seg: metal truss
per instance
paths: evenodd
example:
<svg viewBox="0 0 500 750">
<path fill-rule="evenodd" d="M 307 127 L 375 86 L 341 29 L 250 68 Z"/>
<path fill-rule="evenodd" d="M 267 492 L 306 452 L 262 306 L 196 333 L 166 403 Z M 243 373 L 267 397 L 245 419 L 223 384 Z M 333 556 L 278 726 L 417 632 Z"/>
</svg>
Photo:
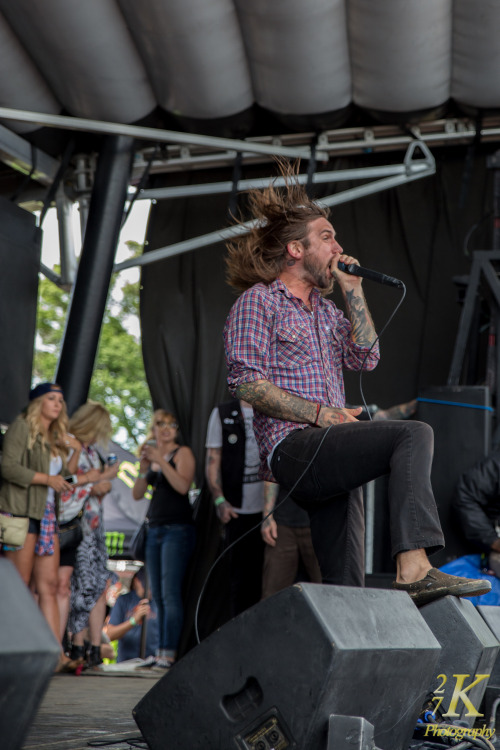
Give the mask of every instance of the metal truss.
<svg viewBox="0 0 500 750">
<path fill-rule="evenodd" d="M 500 393 L 500 282 L 499 278 L 500 256 L 500 251 L 496 250 L 488 251 L 484 250 L 474 252 L 463 305 L 448 378 L 447 385 L 452 386 L 459 385 L 466 356 L 470 347 L 471 337 L 477 336 L 477 331 L 473 331 L 475 309 L 482 297 L 487 300 L 491 321 L 494 327 L 495 357 L 495 383 L 490 385 L 493 392 Z"/>
<path fill-rule="evenodd" d="M 282 156 L 290 158 L 302 158 L 307 159 L 314 158 L 319 161 L 328 161 L 328 155 L 320 150 L 314 154 L 310 144 L 306 145 L 290 146 L 274 143 L 269 144 L 256 139 L 241 140 L 181 132 L 155 128 L 130 125 L 120 123 L 94 120 L 60 115 L 54 115 L 0 107 L 0 119 L 32 123 L 40 126 L 66 130 L 70 130 L 109 135 L 120 135 L 161 144 L 168 144 L 172 143 L 178 146 L 193 146 L 224 151 L 229 149 L 234 152 L 254 153 L 269 156 Z"/>
<path fill-rule="evenodd" d="M 484 118 L 478 135 L 475 121 L 470 118 L 449 118 L 410 125 L 384 125 L 369 127 L 343 128 L 317 133 L 311 132 L 252 138 L 243 140 L 213 137 L 131 125 L 25 111 L 0 107 L 0 119 L 27 122 L 44 127 L 134 137 L 139 143 L 130 181 L 131 186 L 137 185 L 147 165 L 151 174 L 165 174 L 232 166 L 238 154 L 241 164 L 270 164 L 276 156 L 325 162 L 334 157 L 388 151 L 406 151 L 403 164 L 312 173 L 310 180 L 313 185 L 329 182 L 366 180 L 365 184 L 323 198 L 322 203 L 330 207 L 431 175 L 435 170 L 435 163 L 428 147 L 470 143 L 479 135 L 482 141 L 500 141 L 500 117 Z M 60 163 L 22 138 L 0 125 L 0 160 L 44 186 L 51 185 Z M 140 258 L 129 260 L 115 266 L 115 271 L 152 262 L 228 239 L 248 229 L 248 224 L 215 232 L 153 251 Z M 204 185 L 176 186 L 140 191 L 136 199 L 157 199 L 228 192 L 236 187 L 232 182 L 214 182 Z M 56 203 L 61 230 L 64 278 L 56 280 L 67 285 L 74 275 L 74 253 L 67 230 L 68 205 L 59 191 Z M 77 162 L 68 191 L 66 179 L 66 193 L 70 202 L 77 200 L 81 204 L 89 199 L 92 179 L 82 182 Z M 238 191 L 260 186 L 259 181 L 244 180 L 237 184 Z M 47 269 L 41 269 L 50 279 L 55 275 Z M 417 147 L 423 158 L 413 158 Z M 300 176 L 301 183 L 307 181 L 307 176 Z"/>
<path fill-rule="evenodd" d="M 403 164 L 377 167 L 316 173 L 312 177 L 312 184 L 329 183 L 340 181 L 379 178 L 365 184 L 319 199 L 321 204 L 331 207 L 371 194 L 435 174 L 435 160 L 425 144 L 419 141 L 413 141 L 407 149 Z M 163 259 L 228 240 L 246 232 L 255 225 L 255 221 L 249 221 L 154 250 L 139 257 L 127 260 L 114 266 L 114 272 L 133 267 L 147 265 Z M 255 180 L 245 180 L 235 183 L 228 182 L 157 189 L 140 192 L 143 198 L 167 198 L 228 192 L 233 189 L 240 190 L 265 186 L 271 181 L 278 186 L 285 184 L 283 178 L 270 178 Z M 308 175 L 298 175 L 298 181 L 304 184 L 308 179 Z M 422 151 L 423 158 L 414 159 L 416 150 Z"/>
<path fill-rule="evenodd" d="M 0 124 L 0 161 L 23 175 L 29 175 L 32 179 L 45 186 L 51 185 L 59 167 L 59 161 L 50 156 L 40 149 L 33 146 L 22 137 Z"/>
<path fill-rule="evenodd" d="M 245 142 L 296 148 L 316 142 L 317 149 L 333 158 L 358 154 L 405 151 L 415 139 L 431 147 L 469 144 L 479 135 L 482 142 L 500 142 L 500 117 L 484 118 L 478 135 L 475 120 L 467 117 L 461 118 L 453 117 L 438 120 L 421 122 L 417 124 L 383 125 L 368 127 L 341 128 L 320 133 L 309 132 L 250 138 Z M 153 147 L 148 147 L 137 154 L 132 175 L 132 183 L 137 184 L 147 163 L 151 174 L 173 173 L 232 166 L 237 151 L 214 151 L 202 147 L 170 144 L 157 157 L 153 152 Z M 270 162 L 269 158 L 253 153 L 241 153 L 242 164 L 259 164 Z"/>
</svg>

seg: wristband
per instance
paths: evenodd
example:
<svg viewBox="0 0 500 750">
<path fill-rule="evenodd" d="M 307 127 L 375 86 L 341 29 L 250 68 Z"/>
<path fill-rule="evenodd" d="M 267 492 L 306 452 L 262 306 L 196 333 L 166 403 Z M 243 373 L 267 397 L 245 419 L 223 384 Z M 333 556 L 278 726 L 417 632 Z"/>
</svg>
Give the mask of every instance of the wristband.
<svg viewBox="0 0 500 750">
<path fill-rule="evenodd" d="M 313 424 L 313 426 L 318 426 L 318 420 L 322 404 L 318 403 L 317 406 L 316 418 Z"/>
<path fill-rule="evenodd" d="M 131 616 L 129 619 L 129 622 L 134 628 L 137 624 L 135 617 Z"/>
<path fill-rule="evenodd" d="M 139 472 L 137 476 L 142 479 L 146 477 L 147 473 L 143 473 Z"/>
<path fill-rule="evenodd" d="M 225 498 L 223 496 L 219 496 L 214 500 L 214 504 L 216 507 L 220 505 L 225 502 L 226 502 Z"/>
</svg>

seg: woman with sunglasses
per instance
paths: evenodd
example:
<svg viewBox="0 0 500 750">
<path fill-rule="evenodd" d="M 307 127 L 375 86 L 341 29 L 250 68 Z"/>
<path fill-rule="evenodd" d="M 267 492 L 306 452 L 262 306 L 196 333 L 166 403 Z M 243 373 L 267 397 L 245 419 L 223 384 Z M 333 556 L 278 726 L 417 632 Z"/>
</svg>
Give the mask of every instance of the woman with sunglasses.
<svg viewBox="0 0 500 750">
<path fill-rule="evenodd" d="M 146 566 L 151 584 L 152 594 L 158 610 L 159 640 L 155 666 L 159 670 L 168 669 L 175 660 L 183 622 L 182 584 L 189 560 L 193 552 L 195 543 L 195 533 L 188 493 L 194 478 L 195 470 L 195 460 L 191 448 L 178 444 L 178 426 L 175 416 L 162 409 L 154 411 L 152 423 L 146 440 L 140 450 L 140 468 L 132 493 L 135 500 L 143 498 L 149 484 L 153 487 L 151 502 L 147 513 L 148 527 L 146 546 Z"/>
<path fill-rule="evenodd" d="M 40 608 L 55 636 L 59 642 L 59 612 L 57 596 L 57 587 L 59 560 L 59 546 L 56 503 L 58 494 L 70 489 L 71 485 L 64 479 L 65 475 L 76 472 L 80 451 L 80 444 L 67 432 L 68 420 L 62 389 L 57 384 L 41 383 L 30 391 L 28 405 L 25 411 L 14 420 L 4 437 L 1 469 L 3 482 L 0 492 L 0 512 L 29 517 L 28 532 L 23 546 L 18 548 L 3 546 L 3 553 L 15 566 L 27 586 L 33 584 Z M 62 653 L 58 670 L 62 670 L 67 659 Z M 66 466 L 68 453 L 71 448 L 73 453 Z"/>
</svg>

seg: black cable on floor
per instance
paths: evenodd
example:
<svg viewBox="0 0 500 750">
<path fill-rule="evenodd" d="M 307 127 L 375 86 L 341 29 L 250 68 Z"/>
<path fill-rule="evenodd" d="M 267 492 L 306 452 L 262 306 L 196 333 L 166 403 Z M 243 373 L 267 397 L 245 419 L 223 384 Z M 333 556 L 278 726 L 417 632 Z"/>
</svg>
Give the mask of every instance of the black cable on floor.
<svg viewBox="0 0 500 750">
<path fill-rule="evenodd" d="M 146 750 L 149 749 L 146 740 L 141 736 L 124 739 L 124 738 L 111 739 L 93 740 L 89 740 L 86 744 L 90 747 L 108 747 L 116 745 L 125 745 Z"/>
</svg>

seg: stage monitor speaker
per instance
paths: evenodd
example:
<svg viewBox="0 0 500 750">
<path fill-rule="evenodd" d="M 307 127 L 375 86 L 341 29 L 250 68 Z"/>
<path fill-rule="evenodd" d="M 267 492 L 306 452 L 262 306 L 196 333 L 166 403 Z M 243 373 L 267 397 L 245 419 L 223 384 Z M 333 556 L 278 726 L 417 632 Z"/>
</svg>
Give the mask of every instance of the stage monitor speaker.
<svg viewBox="0 0 500 750">
<path fill-rule="evenodd" d="M 408 746 L 440 653 L 440 647 L 408 595 L 403 592 L 303 583 L 290 587 L 259 603 L 226 624 L 189 652 L 147 693 L 134 709 L 133 714 L 150 750 L 272 750 L 316 750 L 327 747 L 329 719 L 332 714 L 363 717 L 373 726 L 376 745 L 384 750 L 399 750 Z"/>
<path fill-rule="evenodd" d="M 420 608 L 421 615 L 441 645 L 442 649 L 434 678 L 428 689 L 435 697 L 433 704 L 443 714 L 452 714 L 444 717 L 446 721 L 462 720 L 472 727 L 480 710 L 481 704 L 500 649 L 500 645 L 495 635 L 471 602 L 465 599 L 447 596 L 430 603 Z"/>
<path fill-rule="evenodd" d="M 0 558 L 0 600 L 2 604 L 2 614 L 0 622 L 0 744 L 3 750 L 17 750 L 21 747 L 59 659 L 60 647 L 34 600 L 32 595 L 11 562 L 4 558 Z"/>
<path fill-rule="evenodd" d="M 484 715 L 487 722 L 494 726 L 498 723 L 496 719 L 499 710 L 499 706 L 497 700 L 500 696 L 500 654 L 499 654 L 491 671 L 491 675 L 484 695 L 481 711 Z M 476 609 L 499 642 L 500 642 L 500 607 L 496 605 L 477 605 Z"/>
<path fill-rule="evenodd" d="M 497 605 L 477 605 L 476 609 L 499 642 L 500 642 L 500 607 Z M 489 685 L 494 685 L 500 688 L 500 655 L 499 653 L 492 670 Z"/>
<path fill-rule="evenodd" d="M 453 510 L 453 497 L 459 477 L 490 452 L 492 414 L 489 390 L 486 386 L 434 386 L 422 390 L 419 395 L 417 418 L 429 424 L 434 429 L 434 455 L 431 479 L 446 542 L 445 549 L 435 554 L 432 559 L 433 564 L 438 567 L 456 558 L 472 551 L 465 539 L 456 514 Z"/>
<path fill-rule="evenodd" d="M 42 231 L 36 227 L 36 218 L 32 213 L 20 208 L 10 201 L 0 197 L 0 276 L 1 282 L 0 305 L 0 359 L 2 363 L 0 378 L 0 422 L 9 424 L 27 404 L 31 381 L 36 325 L 36 319 Z"/>
</svg>

